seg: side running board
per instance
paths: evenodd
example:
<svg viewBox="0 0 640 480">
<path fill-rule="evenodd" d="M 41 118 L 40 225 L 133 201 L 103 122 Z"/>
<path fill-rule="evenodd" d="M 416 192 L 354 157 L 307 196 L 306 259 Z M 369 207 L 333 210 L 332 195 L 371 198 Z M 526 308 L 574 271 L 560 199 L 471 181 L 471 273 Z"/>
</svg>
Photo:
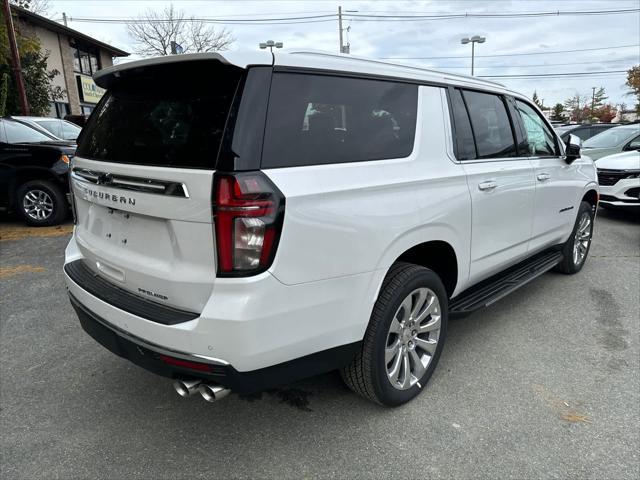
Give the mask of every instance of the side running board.
<svg viewBox="0 0 640 480">
<path fill-rule="evenodd" d="M 537 255 L 498 274 L 463 292 L 452 300 L 449 308 L 450 316 L 465 316 L 479 309 L 489 306 L 559 264 L 563 259 L 562 253 L 558 251 L 548 251 Z"/>
</svg>

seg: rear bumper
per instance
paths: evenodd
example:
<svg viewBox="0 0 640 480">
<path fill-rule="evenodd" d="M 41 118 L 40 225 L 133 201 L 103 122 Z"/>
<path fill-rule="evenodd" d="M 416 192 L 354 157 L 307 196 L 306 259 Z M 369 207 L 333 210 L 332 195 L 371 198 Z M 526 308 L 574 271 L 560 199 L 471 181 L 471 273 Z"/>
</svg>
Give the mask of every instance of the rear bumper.
<svg viewBox="0 0 640 480">
<path fill-rule="evenodd" d="M 344 345 L 269 367 L 247 372 L 239 372 L 232 366 L 221 360 L 211 360 L 151 344 L 122 331 L 86 308 L 70 293 L 70 300 L 79 318 L 82 328 L 99 343 L 113 353 L 155 374 L 169 378 L 195 378 L 210 381 L 230 389 L 235 393 L 248 394 L 287 384 L 300 379 L 340 368 L 348 364 L 360 347 L 360 342 Z M 174 359 L 180 359 L 206 366 L 206 370 L 191 368 L 169 364 L 162 360 L 168 356 Z"/>
<path fill-rule="evenodd" d="M 134 310 L 130 304 L 96 289 L 76 275 L 72 278 L 65 269 L 65 279 L 68 291 L 83 309 L 126 338 L 138 339 L 133 343 L 143 343 L 173 352 L 182 352 L 186 355 L 215 364 L 232 366 L 234 370 L 244 373 L 262 370 L 362 341 L 375 299 L 376 286 L 385 272 L 375 272 L 295 285 L 284 285 L 267 272 L 248 278 L 216 279 L 211 297 L 194 319 L 180 322 L 158 322 L 158 318 L 150 316 L 150 309 Z M 73 236 L 66 250 L 66 267 L 78 260 L 89 262 L 81 253 Z M 308 374 L 318 373 L 314 366 Z M 338 360 L 333 368 L 341 366 Z"/>
</svg>

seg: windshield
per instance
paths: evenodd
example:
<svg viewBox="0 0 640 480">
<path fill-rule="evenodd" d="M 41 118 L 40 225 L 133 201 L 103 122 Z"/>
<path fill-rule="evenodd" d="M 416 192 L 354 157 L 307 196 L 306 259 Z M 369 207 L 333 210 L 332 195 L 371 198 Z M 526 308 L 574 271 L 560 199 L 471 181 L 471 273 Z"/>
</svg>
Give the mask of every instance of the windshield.
<svg viewBox="0 0 640 480">
<path fill-rule="evenodd" d="M 634 135 L 640 133 L 640 126 L 630 128 L 626 127 L 620 128 L 612 128 L 596 135 L 583 143 L 583 147 L 588 148 L 611 148 L 620 145 Z"/>
<path fill-rule="evenodd" d="M 556 127 L 554 128 L 556 132 L 560 135 L 566 132 L 575 128 L 575 126 L 565 126 L 561 127 Z"/>
<path fill-rule="evenodd" d="M 5 135 L 8 143 L 27 143 L 48 142 L 54 139 L 28 126 L 21 123 L 10 121 L 5 121 L 1 123 L 4 127 Z"/>
</svg>

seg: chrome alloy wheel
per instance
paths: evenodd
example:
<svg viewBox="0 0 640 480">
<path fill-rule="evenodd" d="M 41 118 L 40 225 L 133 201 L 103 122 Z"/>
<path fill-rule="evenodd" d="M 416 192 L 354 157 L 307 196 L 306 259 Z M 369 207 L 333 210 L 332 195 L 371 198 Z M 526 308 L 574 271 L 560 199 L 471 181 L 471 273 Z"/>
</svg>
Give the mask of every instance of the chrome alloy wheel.
<svg viewBox="0 0 640 480">
<path fill-rule="evenodd" d="M 23 196 L 23 208 L 27 215 L 35 220 L 46 220 L 52 215 L 54 208 L 53 200 L 49 194 L 42 190 L 30 190 Z"/>
<path fill-rule="evenodd" d="M 576 266 L 580 265 L 584 260 L 588 250 L 591 239 L 592 232 L 591 230 L 592 222 L 591 215 L 585 211 L 581 215 L 575 235 L 573 250 L 573 261 Z"/>
<path fill-rule="evenodd" d="M 415 385 L 423 376 L 436 351 L 441 327 L 441 311 L 439 301 L 434 292 L 427 288 L 418 288 L 409 294 L 404 300 L 394 315 L 387 335 L 385 353 L 385 364 L 389 381 L 396 389 L 405 390 Z"/>
</svg>

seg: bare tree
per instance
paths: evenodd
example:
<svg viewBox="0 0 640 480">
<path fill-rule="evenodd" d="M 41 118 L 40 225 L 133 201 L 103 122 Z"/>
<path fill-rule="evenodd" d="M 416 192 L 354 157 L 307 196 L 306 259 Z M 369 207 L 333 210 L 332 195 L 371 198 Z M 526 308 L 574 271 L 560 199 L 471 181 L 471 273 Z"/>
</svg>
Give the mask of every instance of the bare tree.
<svg viewBox="0 0 640 480">
<path fill-rule="evenodd" d="M 172 3 L 161 12 L 150 10 L 127 24 L 128 31 L 135 43 L 134 51 L 143 56 L 170 55 L 171 51 L 171 43 L 175 42 L 181 46 L 184 52 L 209 52 L 226 50 L 235 39 L 226 28 L 216 29 L 193 17 L 186 18 L 183 11 L 175 9 Z"/>
<path fill-rule="evenodd" d="M 51 6 L 49 0 L 11 0 L 11 3 L 28 10 L 39 15 L 48 16 Z"/>
</svg>

